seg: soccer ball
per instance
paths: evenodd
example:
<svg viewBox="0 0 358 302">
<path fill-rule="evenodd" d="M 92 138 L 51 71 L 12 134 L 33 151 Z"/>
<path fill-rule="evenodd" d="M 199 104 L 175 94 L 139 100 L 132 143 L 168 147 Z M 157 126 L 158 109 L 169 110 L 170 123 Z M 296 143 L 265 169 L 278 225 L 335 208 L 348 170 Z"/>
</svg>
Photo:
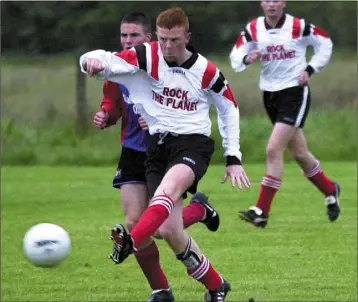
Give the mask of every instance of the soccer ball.
<svg viewBox="0 0 358 302">
<path fill-rule="evenodd" d="M 26 233 L 23 239 L 23 246 L 24 252 L 29 261 L 33 264 L 40 267 L 54 267 L 64 260 L 68 255 L 71 249 L 71 242 L 70 237 L 67 231 L 58 225 L 49 223 L 41 223 L 31 227 Z"/>
</svg>

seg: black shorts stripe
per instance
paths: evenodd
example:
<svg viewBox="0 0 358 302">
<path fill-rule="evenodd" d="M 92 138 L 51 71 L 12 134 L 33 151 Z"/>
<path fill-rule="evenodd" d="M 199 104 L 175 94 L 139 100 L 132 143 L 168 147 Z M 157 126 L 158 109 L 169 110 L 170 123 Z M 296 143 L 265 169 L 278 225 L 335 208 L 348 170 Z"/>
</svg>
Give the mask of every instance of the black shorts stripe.
<svg viewBox="0 0 358 302">
<path fill-rule="evenodd" d="M 139 68 L 142 70 L 147 71 L 147 64 L 146 53 L 146 49 L 145 45 L 142 44 L 135 47 L 135 48 L 137 56 Z"/>
<path fill-rule="evenodd" d="M 220 71 L 218 79 L 216 81 L 211 88 L 214 92 L 218 93 L 224 88 L 225 84 L 225 79 L 222 73 Z"/>
<path fill-rule="evenodd" d="M 306 87 L 303 87 L 302 98 L 302 103 L 300 107 L 299 111 L 296 118 L 295 125 L 293 126 L 298 127 L 302 124 L 302 122 L 306 114 L 306 108 L 308 105 L 309 90 L 308 86 L 304 86 Z"/>
</svg>

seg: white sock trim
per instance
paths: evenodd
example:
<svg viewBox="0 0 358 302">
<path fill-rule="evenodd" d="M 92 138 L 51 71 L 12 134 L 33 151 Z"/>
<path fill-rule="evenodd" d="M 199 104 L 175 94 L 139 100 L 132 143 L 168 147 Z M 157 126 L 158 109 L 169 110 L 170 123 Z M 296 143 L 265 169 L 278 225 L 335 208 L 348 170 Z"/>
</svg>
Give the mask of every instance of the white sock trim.
<svg viewBox="0 0 358 302">
<path fill-rule="evenodd" d="M 262 209 L 259 208 L 255 206 L 250 207 L 250 210 L 253 210 L 256 214 L 260 216 L 260 215 L 264 214 L 263 213 Z"/>
<path fill-rule="evenodd" d="M 154 290 L 153 289 L 152 294 L 154 294 L 164 291 L 170 291 L 170 287 L 167 289 L 160 289 Z"/>
</svg>

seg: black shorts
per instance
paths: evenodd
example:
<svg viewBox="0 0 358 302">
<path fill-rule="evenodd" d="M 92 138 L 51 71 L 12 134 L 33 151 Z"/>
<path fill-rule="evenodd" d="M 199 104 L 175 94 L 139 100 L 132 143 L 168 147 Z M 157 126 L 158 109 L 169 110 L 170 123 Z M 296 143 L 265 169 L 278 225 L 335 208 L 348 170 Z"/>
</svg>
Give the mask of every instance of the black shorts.
<svg viewBox="0 0 358 302">
<path fill-rule="evenodd" d="M 160 184 L 166 172 L 173 166 L 177 164 L 184 164 L 190 167 L 195 174 L 195 180 L 191 187 L 187 191 L 193 194 L 196 192 L 199 180 L 204 176 L 210 163 L 211 157 L 214 151 L 214 141 L 209 137 L 202 135 L 175 135 L 168 133 L 163 139 L 163 134 L 157 134 L 150 137 L 149 141 L 148 154 L 146 164 L 146 176 L 149 198 L 152 198 L 156 190 Z M 182 198 L 186 198 L 187 195 L 185 191 Z"/>
<path fill-rule="evenodd" d="M 282 90 L 274 92 L 264 91 L 263 94 L 264 105 L 267 113 L 272 123 L 274 124 L 277 122 L 288 124 L 293 126 L 297 128 L 303 128 L 310 106 L 310 90 L 308 86 L 303 87 L 295 86 Z"/>
<path fill-rule="evenodd" d="M 145 174 L 145 166 L 146 152 L 141 152 L 131 149 L 123 147 L 122 150 L 117 169 L 115 176 L 113 180 L 113 187 L 120 189 L 121 185 L 135 183 L 144 184 L 146 183 Z"/>
</svg>

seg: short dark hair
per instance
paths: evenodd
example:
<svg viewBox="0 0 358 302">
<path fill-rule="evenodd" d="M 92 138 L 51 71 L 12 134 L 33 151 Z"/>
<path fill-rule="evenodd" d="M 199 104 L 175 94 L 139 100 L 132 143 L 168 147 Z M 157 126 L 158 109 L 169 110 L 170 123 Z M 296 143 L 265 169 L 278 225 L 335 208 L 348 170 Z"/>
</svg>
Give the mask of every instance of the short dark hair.
<svg viewBox="0 0 358 302">
<path fill-rule="evenodd" d="M 151 22 L 149 18 L 146 14 L 139 12 L 135 12 L 125 15 L 121 20 L 121 24 L 126 23 L 132 23 L 143 26 L 143 28 L 146 33 L 150 33 L 151 31 Z"/>
</svg>

